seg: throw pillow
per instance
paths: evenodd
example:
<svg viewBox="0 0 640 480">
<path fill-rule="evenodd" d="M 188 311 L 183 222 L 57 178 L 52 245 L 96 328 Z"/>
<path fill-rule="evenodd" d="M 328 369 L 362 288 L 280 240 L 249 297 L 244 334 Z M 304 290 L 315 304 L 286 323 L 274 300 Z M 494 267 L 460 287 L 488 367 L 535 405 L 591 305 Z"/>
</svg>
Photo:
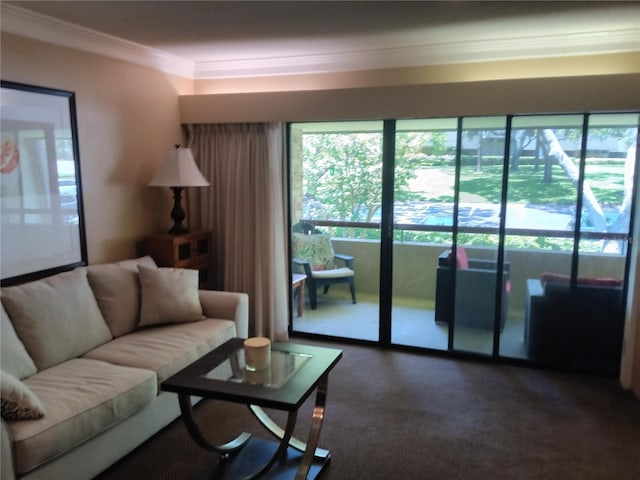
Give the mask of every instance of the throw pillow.
<svg viewBox="0 0 640 480">
<path fill-rule="evenodd" d="M 139 274 L 141 289 L 141 297 L 140 326 L 146 326 L 170 323 L 191 322 L 203 319 L 204 317 L 198 294 L 199 282 L 199 271 L 190 269 L 170 268 L 150 268 L 140 264 Z"/>
<path fill-rule="evenodd" d="M 87 278 L 86 268 L 78 268 L 72 271 L 62 273 L 40 280 L 26 283 L 18 286 L 3 288 L 1 292 L 3 303 L 17 333 L 33 360 L 39 371 L 73 358 L 80 356 L 92 349 L 112 339 L 111 333 L 103 318 Z"/>
<path fill-rule="evenodd" d="M 313 271 L 336 269 L 335 254 L 330 238 L 327 234 L 319 234 L 307 235 L 299 233 L 292 233 L 292 245 L 293 257 L 305 261 L 309 263 Z M 296 272 L 300 274 L 305 272 Z"/>
<path fill-rule="evenodd" d="M 138 265 L 144 265 L 154 269 L 157 265 L 149 255 L 141 258 L 100 265 L 93 265 L 88 267 L 88 279 L 105 320 L 114 338 L 124 335 L 133 331 L 138 327 L 141 303 L 140 283 L 138 276 Z"/>
<path fill-rule="evenodd" d="M 0 304 L 1 325 L 0 328 L 0 364 L 3 370 L 11 374 L 20 379 L 33 375 L 37 372 L 37 368 L 25 348 L 24 345 L 17 335 L 15 330 L 5 310 L 4 306 Z"/>
<path fill-rule="evenodd" d="M 39 398 L 22 382 L 14 376 L 5 371 L 0 371 L 0 395 L 1 401 L 0 408 L 2 418 L 6 420 L 16 420 L 35 419 L 42 418 L 45 414 L 45 409 Z"/>
<path fill-rule="evenodd" d="M 462 269 L 469 269 L 469 262 L 466 250 L 461 246 L 456 246 L 456 264 L 457 268 Z M 451 265 L 452 255 L 453 257 L 452 251 L 449 251 L 448 260 L 449 265 Z"/>
</svg>

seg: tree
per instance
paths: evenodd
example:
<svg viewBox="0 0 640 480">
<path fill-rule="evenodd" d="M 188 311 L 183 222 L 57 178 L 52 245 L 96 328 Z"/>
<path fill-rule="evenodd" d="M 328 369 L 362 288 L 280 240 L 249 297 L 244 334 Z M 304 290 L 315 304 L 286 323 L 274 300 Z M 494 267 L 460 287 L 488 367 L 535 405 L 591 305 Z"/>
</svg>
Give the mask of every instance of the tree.
<svg viewBox="0 0 640 480">
<path fill-rule="evenodd" d="M 382 194 L 382 133 L 333 133 L 331 134 L 304 134 L 303 139 L 305 196 L 308 201 L 314 202 L 319 212 L 318 202 L 324 207 L 328 219 L 356 222 L 373 222 L 380 209 Z M 395 191 L 395 202 L 404 202 L 422 198 L 407 189 L 410 180 L 416 177 L 415 171 L 433 156 L 441 155 L 446 149 L 446 139 L 444 134 L 434 134 L 430 132 L 400 132 L 396 137 L 396 152 L 394 176 Z"/>
<path fill-rule="evenodd" d="M 601 206 L 587 181 L 583 181 L 583 203 L 588 213 L 590 219 L 596 231 L 616 233 L 623 232 L 628 228 L 631 211 L 631 201 L 636 150 L 635 146 L 628 148 L 625 163 L 625 178 L 623 199 L 618 217 L 613 223 L 609 225 Z M 545 155 L 555 162 L 560 166 L 576 188 L 579 184 L 579 170 L 573 161 L 564 151 L 553 130 L 549 129 L 542 129 L 539 136 L 543 147 Z M 615 249 L 619 252 L 620 248 L 617 242 L 605 242 L 603 250 Z"/>
</svg>

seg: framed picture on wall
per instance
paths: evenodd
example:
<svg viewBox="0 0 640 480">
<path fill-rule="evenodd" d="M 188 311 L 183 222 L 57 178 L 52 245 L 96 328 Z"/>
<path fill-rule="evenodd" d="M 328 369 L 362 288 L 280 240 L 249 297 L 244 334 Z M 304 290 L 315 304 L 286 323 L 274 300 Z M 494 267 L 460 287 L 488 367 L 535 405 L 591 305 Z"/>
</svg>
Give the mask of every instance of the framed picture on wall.
<svg viewBox="0 0 640 480">
<path fill-rule="evenodd" d="M 1 256 L 0 273 L 2 287 L 42 277 L 87 263 L 79 155 L 76 121 L 75 96 L 73 92 L 1 81 L 0 142 L 1 147 L 0 168 L 0 218 Z"/>
</svg>

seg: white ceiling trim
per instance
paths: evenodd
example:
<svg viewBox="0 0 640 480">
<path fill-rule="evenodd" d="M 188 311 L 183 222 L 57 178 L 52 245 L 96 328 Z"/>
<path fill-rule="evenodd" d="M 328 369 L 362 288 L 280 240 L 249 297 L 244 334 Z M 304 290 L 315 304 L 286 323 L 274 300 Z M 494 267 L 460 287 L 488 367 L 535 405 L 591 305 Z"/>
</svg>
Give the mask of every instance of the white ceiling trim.
<svg viewBox="0 0 640 480">
<path fill-rule="evenodd" d="M 515 38 L 475 39 L 454 42 L 426 44 L 320 54 L 280 56 L 276 57 L 197 62 L 108 35 L 11 5 L 0 2 L 2 17 L 1 26 L 3 31 L 54 44 L 115 58 L 191 79 L 206 79 L 337 72 L 460 63 L 539 58 L 640 51 L 640 27 L 575 33 L 551 34 Z"/>
<path fill-rule="evenodd" d="M 188 78 L 194 78 L 194 72 L 195 66 L 193 61 L 102 33 L 27 10 L 0 2 L 1 14 L 1 29 L 6 32 L 57 45 L 106 56 Z"/>
<path fill-rule="evenodd" d="M 640 51 L 640 27 L 615 31 L 607 31 L 517 38 L 461 41 L 457 42 L 429 44 L 322 54 L 289 56 L 218 61 L 197 62 L 195 66 L 195 79 L 240 77 L 268 75 L 321 73 L 421 66 L 522 59 L 527 59 Z"/>
</svg>

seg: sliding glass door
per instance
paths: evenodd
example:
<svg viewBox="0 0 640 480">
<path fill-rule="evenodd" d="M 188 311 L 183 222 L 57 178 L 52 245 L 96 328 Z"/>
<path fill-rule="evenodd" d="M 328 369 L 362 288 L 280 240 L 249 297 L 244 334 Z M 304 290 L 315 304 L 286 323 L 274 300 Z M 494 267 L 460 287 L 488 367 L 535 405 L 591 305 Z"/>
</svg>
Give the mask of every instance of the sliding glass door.
<svg viewBox="0 0 640 480">
<path fill-rule="evenodd" d="M 314 286 L 314 278 L 306 278 L 306 298 L 302 312 L 292 319 L 293 329 L 300 332 L 364 340 L 379 341 L 380 225 L 382 198 L 382 121 L 366 122 L 337 122 L 299 123 L 290 125 L 291 205 L 293 260 L 310 260 L 313 273 L 325 282 L 315 287 L 316 304 L 312 305 L 309 297 Z M 316 242 L 321 241 L 323 236 L 328 237 L 332 251 L 339 257 L 330 265 L 326 261 L 326 252 L 316 247 L 294 250 L 300 241 L 307 241 L 307 233 L 317 237 Z M 358 309 L 354 305 L 349 283 L 343 282 L 327 285 L 327 278 L 343 274 L 338 271 L 347 267 L 343 257 L 352 258 L 353 281 Z M 300 232 L 300 223 L 313 225 L 313 232 Z M 298 262 L 294 261 L 294 274 L 300 275 L 305 273 Z"/>
<path fill-rule="evenodd" d="M 447 299 L 441 300 L 436 298 L 438 282 L 446 281 L 446 268 L 443 264 L 452 243 L 457 140 L 457 119 L 453 118 L 433 119 L 400 120 L 395 123 L 395 148 L 393 198 L 393 257 L 391 329 L 391 341 L 395 344 L 441 350 L 449 349 L 449 331 L 444 303 Z"/>
<path fill-rule="evenodd" d="M 629 263 L 629 245 L 636 192 L 638 113 L 530 115 L 292 124 L 290 136 L 292 226 L 304 221 L 313 224 L 315 234 L 329 236 L 334 253 L 352 256 L 357 303 L 355 307 L 347 282 L 317 291 L 317 305 L 312 305 L 308 278 L 304 314 L 292 318 L 292 330 L 403 346 L 522 360 L 589 369 L 619 357 Z M 597 308 L 615 312 L 610 323 L 596 320 L 582 321 L 576 317 L 594 319 Z M 593 308 L 584 299 L 603 298 Z M 292 250 L 294 267 L 300 267 Z M 546 321 L 558 313 L 558 321 Z M 600 349 L 599 338 L 608 346 Z"/>
</svg>

